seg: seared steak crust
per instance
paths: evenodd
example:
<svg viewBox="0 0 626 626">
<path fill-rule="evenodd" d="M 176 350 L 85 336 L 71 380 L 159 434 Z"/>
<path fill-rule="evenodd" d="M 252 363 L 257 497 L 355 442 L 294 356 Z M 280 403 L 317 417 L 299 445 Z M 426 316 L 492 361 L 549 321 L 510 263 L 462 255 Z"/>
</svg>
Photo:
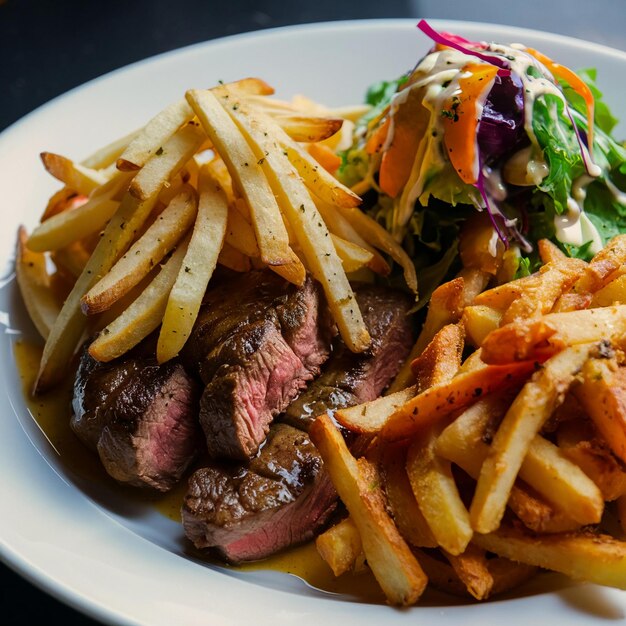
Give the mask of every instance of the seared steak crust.
<svg viewBox="0 0 626 626">
<path fill-rule="evenodd" d="M 107 472 L 118 481 L 137 486 L 148 486 L 165 492 L 176 483 L 195 456 L 198 440 L 197 414 L 198 398 L 197 386 L 180 364 L 174 362 L 158 365 L 154 358 L 148 358 L 143 354 L 137 354 L 105 364 L 95 361 L 85 349 L 82 355 L 74 386 L 72 428 L 82 441 L 98 453 Z"/>
</svg>

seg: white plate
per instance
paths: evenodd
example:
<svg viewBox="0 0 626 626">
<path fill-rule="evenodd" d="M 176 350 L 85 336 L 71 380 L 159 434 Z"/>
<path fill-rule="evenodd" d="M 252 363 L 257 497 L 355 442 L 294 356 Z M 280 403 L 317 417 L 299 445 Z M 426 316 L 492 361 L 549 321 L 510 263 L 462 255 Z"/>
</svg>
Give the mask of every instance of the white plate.
<svg viewBox="0 0 626 626">
<path fill-rule="evenodd" d="M 0 425 L 0 471 L 3 499 L 0 532 L 1 558 L 27 578 L 69 604 L 105 622 L 129 624 L 238 624 L 248 620 L 259 626 L 337 624 L 358 620 L 362 625 L 388 623 L 484 624 L 506 620 L 507 624 L 552 623 L 584 624 L 622 618 L 626 611 L 626 593 L 542 578 L 550 590 L 536 585 L 526 588 L 523 595 L 481 605 L 449 606 L 436 600 L 404 612 L 312 591 L 296 578 L 274 573 L 236 574 L 186 558 L 178 525 L 110 489 L 77 482 L 63 466 L 27 411 L 13 357 L 13 341 L 31 328 L 19 302 L 11 272 L 11 252 L 18 223 L 35 224 L 48 196 L 58 187 L 42 170 L 37 154 L 44 149 L 80 158 L 116 137 L 134 129 L 189 88 L 258 74 L 276 87 L 281 97 L 301 93 L 333 105 L 361 102 L 366 86 L 379 79 L 394 77 L 410 68 L 431 44 L 409 20 L 325 24 L 273 30 L 198 45 L 139 63 L 79 87 L 32 113 L 0 136 L 0 170 L 3 179 L 0 260 L 7 279 L 0 286 L 0 322 L 6 327 L 0 338 L 0 393 L 5 407 Z M 524 42 L 573 67 L 598 67 L 599 81 L 614 112 L 626 119 L 626 54 L 603 47 L 545 33 L 488 25 L 432 21 L 435 26 L 475 39 Z"/>
</svg>

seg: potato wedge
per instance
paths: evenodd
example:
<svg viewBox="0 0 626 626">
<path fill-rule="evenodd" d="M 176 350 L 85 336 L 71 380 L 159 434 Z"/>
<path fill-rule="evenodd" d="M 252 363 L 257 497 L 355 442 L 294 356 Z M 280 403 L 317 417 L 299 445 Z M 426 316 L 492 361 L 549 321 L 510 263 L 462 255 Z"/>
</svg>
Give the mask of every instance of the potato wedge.
<svg viewBox="0 0 626 626">
<path fill-rule="evenodd" d="M 207 285 L 215 269 L 225 236 L 228 217 L 228 207 L 226 197 L 220 186 L 209 178 L 201 175 L 197 215 L 188 247 L 178 276 L 169 294 L 157 345 L 157 362 L 162 363 L 169 360 L 178 354 L 188 339 L 198 314 Z"/>
<path fill-rule="evenodd" d="M 17 283 L 30 318 L 41 336 L 45 339 L 49 336 L 50 331 L 59 312 L 60 308 L 51 289 L 49 276 L 46 267 L 46 259 L 42 253 L 32 252 L 27 246 L 28 236 L 25 227 L 20 226 L 18 233 L 15 268 Z"/>
<path fill-rule="evenodd" d="M 106 310 L 143 279 L 180 240 L 195 221 L 197 213 L 197 199 L 195 191 L 192 187 L 186 187 L 179 193 L 146 231 L 115 264 L 82 298 L 82 309 L 85 314 L 92 315 Z"/>
<path fill-rule="evenodd" d="M 385 504 L 373 466 L 363 459 L 358 462 L 350 453 L 341 435 L 328 416 L 322 415 L 311 425 L 310 436 L 322 456 L 325 465 L 337 490 L 361 536 L 363 548 L 369 566 L 391 604 L 406 606 L 415 603 L 425 589 L 427 578 L 416 559 L 385 510 Z"/>
<path fill-rule="evenodd" d="M 617 540 L 610 536 L 584 531 L 543 536 L 534 534 L 519 527 L 502 525 L 497 531 L 489 534 L 475 534 L 475 543 L 489 551 L 517 562 L 524 563 L 563 573 L 575 579 L 626 590 L 626 543 Z"/>
<path fill-rule="evenodd" d="M 504 513 L 511 489 L 533 439 L 564 396 L 585 362 L 596 348 L 596 344 L 583 344 L 568 348 L 553 357 L 543 365 L 542 369 L 535 373 L 516 398 L 507 412 L 494 437 L 489 454 L 482 467 L 470 509 L 472 525 L 477 532 L 486 533 L 491 532 L 497 528 Z"/>
<path fill-rule="evenodd" d="M 124 354 L 134 347 L 158 327 L 162 321 L 170 291 L 180 271 L 187 249 L 190 236 L 187 236 L 161 268 L 159 272 L 148 286 L 130 306 L 124 310 L 122 314 L 102 330 L 98 337 L 89 345 L 89 354 L 98 361 L 108 362 Z"/>
</svg>

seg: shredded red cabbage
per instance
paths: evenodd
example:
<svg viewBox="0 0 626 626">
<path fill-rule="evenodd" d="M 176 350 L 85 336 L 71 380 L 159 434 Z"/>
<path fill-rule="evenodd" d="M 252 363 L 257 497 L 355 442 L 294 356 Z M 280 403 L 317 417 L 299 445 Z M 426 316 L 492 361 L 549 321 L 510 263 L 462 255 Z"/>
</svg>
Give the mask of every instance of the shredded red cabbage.
<svg viewBox="0 0 626 626">
<path fill-rule="evenodd" d="M 440 33 L 435 30 L 423 19 L 418 22 L 417 27 L 436 43 L 455 49 L 468 55 L 477 57 L 486 62 L 496 66 L 505 72 L 503 75 L 507 75 L 509 71 L 507 61 L 499 56 L 493 55 L 485 54 L 474 49 L 468 46 L 473 44 L 457 36 L 452 37 L 446 34 Z"/>
</svg>

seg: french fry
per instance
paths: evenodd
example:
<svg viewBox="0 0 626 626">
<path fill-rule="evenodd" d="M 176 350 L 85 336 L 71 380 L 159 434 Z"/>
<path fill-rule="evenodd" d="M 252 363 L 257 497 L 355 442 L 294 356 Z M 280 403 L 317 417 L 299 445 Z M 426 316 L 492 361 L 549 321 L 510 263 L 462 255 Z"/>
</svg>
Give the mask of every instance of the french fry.
<svg viewBox="0 0 626 626">
<path fill-rule="evenodd" d="M 515 561 L 563 573 L 575 579 L 622 589 L 626 589 L 626 544 L 609 536 L 582 531 L 569 533 L 546 535 L 537 535 L 516 526 L 502 526 L 492 534 L 475 534 L 475 542 L 484 549 Z"/>
<path fill-rule="evenodd" d="M 471 268 L 464 268 L 459 271 L 457 276 L 463 279 L 463 308 L 472 305 L 476 297 L 485 290 L 491 279 L 491 275 L 486 272 L 479 269 Z"/>
<path fill-rule="evenodd" d="M 586 362 L 582 369 L 582 383 L 574 391 L 576 396 L 613 452 L 622 462 L 626 462 L 626 369 L 619 366 L 614 358 L 594 358 Z"/>
<path fill-rule="evenodd" d="M 451 413 L 462 409 L 474 403 L 481 397 L 497 390 L 504 390 L 516 386 L 526 379 L 535 370 L 535 363 L 529 361 L 500 366 L 489 366 L 459 374 L 449 382 L 434 386 L 417 395 L 388 418 L 384 424 L 367 425 L 361 432 L 375 433 L 379 432 L 383 439 L 390 441 L 405 439 L 436 424 L 441 424 Z"/>
<path fill-rule="evenodd" d="M 106 310 L 143 279 L 179 241 L 193 224 L 197 214 L 197 199 L 195 191 L 192 187 L 187 187 L 177 195 L 146 231 L 115 264 L 82 298 L 83 313 L 91 315 Z"/>
<path fill-rule="evenodd" d="M 107 178 L 102 173 L 74 162 L 66 157 L 57 154 L 46 152 L 42 152 L 41 158 L 45 168 L 50 174 L 65 184 L 66 186 L 83 195 L 89 195 L 98 187 L 107 182 Z"/>
<path fill-rule="evenodd" d="M 244 273 L 250 270 L 252 266 L 250 258 L 245 255 L 235 248 L 226 242 L 224 242 L 218 258 L 218 263 L 236 272 Z"/>
<path fill-rule="evenodd" d="M 362 553 L 362 541 L 358 530 L 351 518 L 347 517 L 317 537 L 315 543 L 318 552 L 322 558 L 329 566 L 335 576 L 339 576 L 353 569 Z"/>
<path fill-rule="evenodd" d="M 89 353 L 94 359 L 104 362 L 110 361 L 124 354 L 135 346 L 157 328 L 162 321 L 170 291 L 180 271 L 186 252 L 190 236 L 188 236 L 179 245 L 148 286 L 130 306 L 124 310 L 122 314 L 107 326 L 89 346 Z"/>
<path fill-rule="evenodd" d="M 373 254 L 367 250 L 347 240 L 341 238 L 331 233 L 331 238 L 336 251 L 342 263 L 345 272 L 349 273 L 357 271 L 363 267 L 367 266 L 373 260 Z"/>
<path fill-rule="evenodd" d="M 548 239 L 545 238 L 538 241 L 537 247 L 539 255 L 543 264 L 554 263 L 561 263 L 567 258 L 564 252 L 563 252 L 553 243 Z"/>
<path fill-rule="evenodd" d="M 27 246 L 28 236 L 25 228 L 21 225 L 18 231 L 15 271 L 17 283 L 30 318 L 41 336 L 46 340 L 48 336 L 60 309 L 51 289 L 49 276 L 46 267 L 46 260 L 43 254 L 30 251 Z"/>
<path fill-rule="evenodd" d="M 449 553 L 444 553 L 453 569 L 472 597 L 478 600 L 483 600 L 490 596 L 494 583 L 494 578 L 489 569 L 489 563 L 485 555 L 485 551 L 470 543 L 466 548 L 464 552 L 458 555 L 453 555 Z"/>
<path fill-rule="evenodd" d="M 199 188 L 199 198 L 197 216 L 189 244 L 178 276 L 169 294 L 157 345 L 157 361 L 161 363 L 169 360 L 178 354 L 189 337 L 199 311 L 206 288 L 216 266 L 225 236 L 228 216 L 228 207 L 226 197 L 220 186 L 206 176 L 201 176 Z"/>
<path fill-rule="evenodd" d="M 144 201 L 139 201 L 129 193 L 124 196 L 117 211 L 108 223 L 84 270 L 65 301 L 52 329 L 44 347 L 34 391 L 38 393 L 48 389 L 62 377 L 68 364 L 76 349 L 86 326 L 86 319 L 81 310 L 81 298 L 113 265 L 129 246 L 135 234 L 142 226 L 156 203 L 160 189 L 169 178 L 177 173 L 195 152 L 203 140 L 203 134 L 195 127 L 185 127 L 168 142 L 168 157 L 159 161 L 147 172 L 155 192 Z M 135 177 L 135 181 L 145 173 L 147 165 Z M 157 185 L 153 184 L 157 174 L 161 182 Z"/>
<path fill-rule="evenodd" d="M 431 297 L 426 318 L 419 336 L 407 359 L 389 388 L 387 393 L 393 393 L 411 384 L 413 377 L 411 370 L 411 364 L 422 352 L 439 330 L 447 324 L 453 323 L 459 320 L 462 314 L 464 298 L 464 280 L 459 277 L 443 284 L 434 291 Z"/>
<path fill-rule="evenodd" d="M 485 305 L 472 305 L 464 308 L 461 320 L 465 330 L 467 339 L 470 344 L 476 347 L 480 347 L 489 333 L 498 328 L 502 319 L 502 311 Z"/>
<path fill-rule="evenodd" d="M 308 117 L 300 115 L 290 114 L 292 115 L 276 115 L 274 119 L 291 139 L 298 142 L 319 142 L 329 138 L 340 130 L 343 123 L 343 119 L 316 117 Z"/>
<path fill-rule="evenodd" d="M 124 136 L 97 150 L 81 161 L 81 165 L 90 168 L 98 170 L 98 169 L 107 168 L 116 162 L 117 159 L 140 132 L 138 129 Z"/>
<path fill-rule="evenodd" d="M 509 363 L 516 360 L 541 359 L 558 352 L 567 346 L 606 340 L 626 335 L 626 305 L 616 305 L 608 307 L 560 313 L 551 313 L 534 320 L 523 320 L 506 325 L 492 332 L 486 337 L 481 346 L 482 359 L 487 363 Z"/>
<path fill-rule="evenodd" d="M 459 254 L 464 268 L 476 269 L 489 275 L 495 275 L 501 266 L 505 247 L 494 228 L 488 215 L 484 212 L 477 212 L 465 221 L 461 229 L 459 239 Z"/>
<path fill-rule="evenodd" d="M 90 253 L 80 241 L 76 241 L 51 253 L 50 257 L 59 272 L 72 282 L 80 276 L 89 259 Z"/>
<path fill-rule="evenodd" d="M 507 412 L 494 437 L 489 454 L 482 467 L 470 509 L 472 526 L 477 532 L 485 533 L 491 532 L 497 528 L 503 515 L 511 489 L 532 441 L 572 384 L 574 378 L 595 348 L 595 344 L 584 344 L 568 348 L 548 360 L 524 387 L 515 399 Z"/>
<path fill-rule="evenodd" d="M 258 257 L 260 254 L 254 231 L 251 225 L 236 208 L 231 208 L 228 212 L 228 220 L 225 241 L 234 248 L 243 254 L 249 257 Z"/>
<path fill-rule="evenodd" d="M 276 135 L 281 132 L 270 118 L 253 115 L 242 105 L 236 106 L 229 100 L 228 112 L 252 147 L 279 201 L 281 208 L 293 230 L 310 272 L 322 285 L 326 298 L 343 340 L 352 352 L 362 352 L 369 346 L 370 338 L 353 292 L 326 226 L 310 195 L 291 164 L 280 151 L 275 150 Z"/>
<path fill-rule="evenodd" d="M 621 274 L 621 275 L 612 280 L 593 294 L 589 303 L 589 307 L 605 307 L 617 304 L 626 304 L 626 274 Z"/>
<path fill-rule="evenodd" d="M 615 272 L 619 270 L 622 265 L 626 263 L 626 236 L 622 235 L 618 235 L 609 241 L 603 249 L 594 256 L 585 269 L 584 273 L 574 285 L 573 290 L 577 293 L 585 293 L 597 291 L 604 286 Z"/>
<path fill-rule="evenodd" d="M 429 527 L 439 546 L 455 556 L 464 552 L 473 534 L 468 511 L 462 501 L 452 474 L 450 462 L 435 455 L 436 435 L 429 432 L 415 438 L 408 451 L 406 469 L 412 488 L 420 509 Z"/>
<path fill-rule="evenodd" d="M 226 163 L 234 183 L 246 199 L 251 216 L 263 262 L 270 266 L 294 264 L 301 264 L 289 246 L 289 238 L 278 205 L 270 187 L 261 164 L 235 124 L 214 94 L 209 91 L 193 90 L 186 94 L 188 101 L 198 116 L 206 132 Z"/>
<path fill-rule="evenodd" d="M 416 559 L 386 512 L 384 501 L 373 466 L 363 459 L 358 462 L 350 453 L 342 437 L 328 416 L 322 415 L 311 425 L 310 436 L 320 453 L 337 490 L 361 536 L 363 549 L 369 566 L 391 604 L 408 606 L 415 603 L 425 589 L 427 578 Z"/>
<path fill-rule="evenodd" d="M 98 188 L 88 201 L 73 209 L 56 214 L 40 224 L 33 232 L 28 243 L 29 248 L 34 251 L 47 251 L 58 250 L 101 230 L 111 218 L 119 206 L 119 202 L 113 198 L 129 185 L 130 179 L 128 175 L 121 175 Z"/>
<path fill-rule="evenodd" d="M 386 445 L 382 447 L 379 464 L 384 483 L 384 488 L 392 516 L 401 534 L 411 546 L 432 548 L 437 547 L 438 544 L 426 520 L 419 507 L 411 486 L 406 470 L 406 446 Z"/>
</svg>

